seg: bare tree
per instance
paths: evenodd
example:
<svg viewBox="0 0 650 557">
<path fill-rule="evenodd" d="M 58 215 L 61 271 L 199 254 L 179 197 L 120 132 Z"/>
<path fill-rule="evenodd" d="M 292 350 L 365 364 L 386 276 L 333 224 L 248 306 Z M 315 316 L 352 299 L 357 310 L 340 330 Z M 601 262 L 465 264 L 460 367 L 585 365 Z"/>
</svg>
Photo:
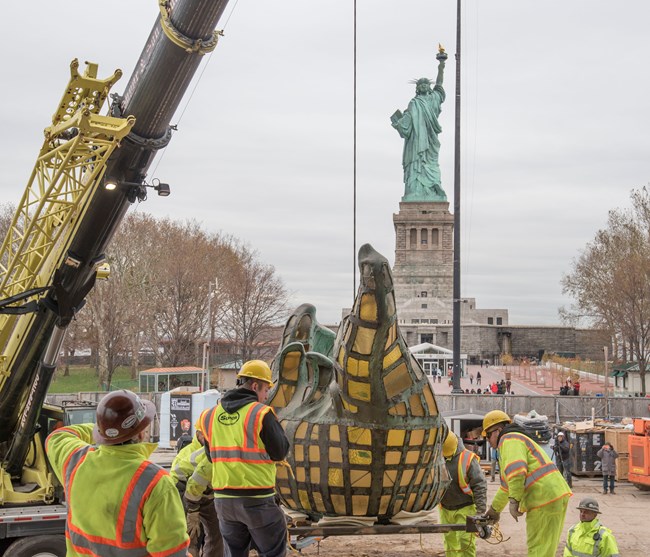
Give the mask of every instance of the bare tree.
<svg viewBox="0 0 650 557">
<path fill-rule="evenodd" d="M 260 354 L 262 350 L 261 342 L 263 333 L 272 327 L 281 323 L 286 318 L 288 297 L 284 284 L 276 274 L 273 266 L 262 263 L 257 258 L 257 254 L 246 247 L 239 246 L 228 270 L 229 276 L 225 288 L 226 299 L 219 326 L 223 336 L 240 348 L 242 360 L 245 361 Z"/>
<path fill-rule="evenodd" d="M 11 224 L 13 218 L 16 211 L 16 206 L 10 203 L 0 203 L 0 243 L 4 240 Z"/>
<path fill-rule="evenodd" d="M 166 255 L 157 260 L 151 298 L 154 310 L 152 333 L 158 344 L 164 346 L 163 362 L 167 365 L 174 366 L 200 363 L 202 340 L 206 338 L 209 327 L 208 320 L 208 297 L 210 293 L 210 281 L 219 274 L 227 249 L 219 242 L 218 237 L 212 237 L 205 233 L 196 222 L 188 222 L 181 225 L 168 220 L 160 222 L 157 232 L 157 240 L 161 247 L 159 252 Z"/>
<path fill-rule="evenodd" d="M 242 356 L 247 359 L 260 351 L 262 333 L 284 319 L 287 294 L 273 267 L 259 262 L 255 253 L 231 238 L 208 234 L 195 222 L 178 223 L 168 219 L 158 220 L 145 214 L 137 213 L 127 217 L 114 239 L 107 257 L 111 265 L 111 276 L 108 282 L 100 284 L 89 297 L 88 307 L 91 314 L 90 337 L 99 356 L 100 384 L 110 385 L 116 365 L 128 355 L 134 379 L 138 368 L 138 355 L 143 347 L 155 350 L 158 365 L 176 366 L 193 364 L 201 365 L 202 347 L 216 331 L 235 346 L 240 347 Z"/>
<path fill-rule="evenodd" d="M 563 290 L 574 298 L 576 305 L 567 312 L 590 315 L 594 324 L 610 331 L 615 343 L 615 354 L 618 353 L 618 343 L 628 343 L 632 355 L 639 365 L 642 394 L 646 392 L 645 374 L 650 358 L 650 196 L 646 188 L 631 192 L 632 206 L 629 210 L 612 210 L 609 215 L 607 227 L 597 233 L 595 239 L 588 244 L 577 260 L 573 262 L 571 272 L 562 278 Z"/>
</svg>

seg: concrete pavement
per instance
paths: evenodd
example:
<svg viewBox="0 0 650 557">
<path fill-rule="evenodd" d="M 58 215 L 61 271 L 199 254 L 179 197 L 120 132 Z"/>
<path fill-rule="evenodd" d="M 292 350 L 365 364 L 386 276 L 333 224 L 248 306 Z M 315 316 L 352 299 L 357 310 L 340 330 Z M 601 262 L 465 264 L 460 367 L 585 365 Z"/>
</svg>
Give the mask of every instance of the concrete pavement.
<svg viewBox="0 0 650 557">
<path fill-rule="evenodd" d="M 461 378 L 461 387 L 463 390 L 467 389 L 488 388 L 491 383 L 500 381 L 505 378 L 504 368 L 488 366 L 470 365 L 468 368 L 468 377 Z M 511 374 L 511 393 L 521 395 L 529 395 L 550 394 L 534 387 L 535 386 L 527 384 L 522 378 L 516 377 L 514 373 Z M 447 377 L 442 377 L 441 383 L 431 377 L 434 393 L 447 394 L 451 393 L 452 388 L 449 386 Z M 481 375 L 481 384 L 477 386 L 477 381 L 476 377 L 479 372 Z M 470 383 L 469 374 L 473 374 L 475 380 Z"/>
</svg>

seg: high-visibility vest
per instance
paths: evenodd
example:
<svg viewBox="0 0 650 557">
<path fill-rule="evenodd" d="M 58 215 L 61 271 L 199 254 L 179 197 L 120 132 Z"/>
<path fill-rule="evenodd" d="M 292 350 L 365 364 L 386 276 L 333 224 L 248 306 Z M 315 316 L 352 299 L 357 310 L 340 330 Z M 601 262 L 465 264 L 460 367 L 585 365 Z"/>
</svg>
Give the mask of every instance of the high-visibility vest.
<svg viewBox="0 0 650 557">
<path fill-rule="evenodd" d="M 186 557 L 188 541 L 185 514 L 175 486 L 167 472 L 147 459 L 156 447 L 151 443 L 139 443 L 116 446 L 92 446 L 94 424 L 83 424 L 57 429 L 46 439 L 46 451 L 53 470 L 64 488 L 68 505 L 66 528 L 67 557 L 95 556 L 101 557 Z"/>
<path fill-rule="evenodd" d="M 569 529 L 564 554 L 565 556 L 580 557 L 618 557 L 619 553 L 618 547 L 615 539 L 610 530 L 602 525 L 597 518 L 589 522 L 581 522 Z"/>
<path fill-rule="evenodd" d="M 172 462 L 170 474 L 175 481 L 186 482 L 193 472 L 197 465 L 197 459 L 201 454 L 205 454 L 204 448 L 195 436 L 190 444 L 184 447 L 176 456 Z"/>
<path fill-rule="evenodd" d="M 256 490 L 256 494 L 273 495 L 275 486 L 276 472 L 276 465 L 270 458 L 260 437 L 264 416 L 271 411 L 271 407 L 257 402 L 252 402 L 231 413 L 226 412 L 220 404 L 204 413 L 202 417 L 203 430 L 209 442 L 210 456 L 212 463 L 212 485 L 216 497 L 224 496 L 225 490 L 241 490 L 245 489 Z"/>
<path fill-rule="evenodd" d="M 146 541 L 142 540 L 140 535 L 141 525 L 140 509 L 153 488 L 165 473 L 159 466 L 144 460 L 129 484 L 124 499 L 122 500 L 114 539 L 110 539 L 91 535 L 72 524 L 69 507 L 66 523 L 66 537 L 73 550 L 80 554 L 89 554 L 101 557 L 118 557 L 122 556 L 137 557 L 148 557 L 150 554 L 146 547 Z M 77 471 L 89 453 L 95 449 L 91 446 L 87 446 L 76 451 L 70 456 L 63 469 L 66 495 L 69 501 L 74 489 L 74 478 Z M 186 552 L 184 547 L 171 555 L 185 556 Z"/>
<path fill-rule="evenodd" d="M 462 492 L 469 496 L 474 495 L 468 482 L 469 470 L 473 460 L 479 461 L 479 458 L 477 454 L 464 448 L 459 455 L 458 462 L 458 484 Z"/>
<path fill-rule="evenodd" d="M 544 451 L 531 439 L 527 435 L 517 432 L 508 432 L 501 435 L 498 446 L 501 486 L 494 499 L 492 506 L 499 512 L 506 506 L 509 498 L 513 498 L 519 501 L 520 509 L 525 512 L 543 506 L 556 500 L 571 495 L 571 491 L 555 465 Z"/>
</svg>

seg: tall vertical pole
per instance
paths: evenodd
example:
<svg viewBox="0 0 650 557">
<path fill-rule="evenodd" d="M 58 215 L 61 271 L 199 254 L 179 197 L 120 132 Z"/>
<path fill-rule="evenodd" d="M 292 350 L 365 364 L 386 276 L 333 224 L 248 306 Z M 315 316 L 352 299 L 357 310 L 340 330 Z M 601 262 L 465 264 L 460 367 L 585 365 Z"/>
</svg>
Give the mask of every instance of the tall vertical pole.
<svg viewBox="0 0 650 557">
<path fill-rule="evenodd" d="M 604 353 L 604 380 L 606 412 L 606 418 L 609 419 L 609 385 L 608 362 L 608 347 L 604 345 L 603 349 Z"/>
<path fill-rule="evenodd" d="M 211 356 L 214 346 L 214 313 L 213 298 L 215 297 L 218 290 L 218 278 L 215 277 L 214 286 L 214 291 L 213 288 L 213 284 L 210 280 L 209 285 L 208 314 L 209 324 L 209 340 L 206 359 L 205 360 L 205 366 L 206 372 L 204 390 L 208 390 L 210 387 L 211 363 Z"/>
<path fill-rule="evenodd" d="M 356 284 L 357 256 L 356 242 L 357 238 L 356 236 L 357 210 L 357 148 L 356 144 L 357 138 L 357 1 L 354 0 L 353 7 L 353 261 L 352 270 L 353 286 L 352 299 L 355 299 L 357 289 Z"/>
<path fill-rule="evenodd" d="M 461 384 L 461 273 L 460 267 L 461 233 L 460 215 L 461 211 L 460 194 L 460 165 L 461 157 L 460 138 L 461 106 L 460 102 L 461 90 L 461 0 L 457 0 L 456 58 L 455 110 L 455 139 L 454 174 L 454 243 L 453 266 L 453 384 L 452 393 L 462 393 Z"/>
</svg>

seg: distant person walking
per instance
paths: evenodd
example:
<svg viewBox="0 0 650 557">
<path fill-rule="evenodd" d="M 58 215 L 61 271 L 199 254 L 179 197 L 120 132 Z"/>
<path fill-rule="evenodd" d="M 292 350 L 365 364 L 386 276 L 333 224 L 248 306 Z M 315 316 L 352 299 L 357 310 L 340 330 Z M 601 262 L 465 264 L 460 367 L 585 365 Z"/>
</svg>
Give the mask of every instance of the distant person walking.
<svg viewBox="0 0 650 557">
<path fill-rule="evenodd" d="M 479 370 L 476 375 L 476 382 L 477 386 L 480 385 L 481 385 L 481 380 L 482 378 L 481 373 Z"/>
<path fill-rule="evenodd" d="M 474 376 L 471 372 L 469 375 L 470 383 L 470 385 L 473 385 L 474 377 Z"/>
</svg>

